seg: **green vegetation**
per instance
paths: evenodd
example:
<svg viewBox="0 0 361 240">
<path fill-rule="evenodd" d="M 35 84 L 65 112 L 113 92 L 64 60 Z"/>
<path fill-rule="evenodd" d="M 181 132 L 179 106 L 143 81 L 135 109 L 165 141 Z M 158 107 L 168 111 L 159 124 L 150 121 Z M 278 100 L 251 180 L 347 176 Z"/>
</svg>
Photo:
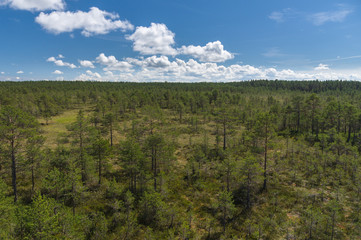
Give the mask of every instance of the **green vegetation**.
<svg viewBox="0 0 361 240">
<path fill-rule="evenodd" d="M 360 200 L 361 186 L 361 83 L 336 81 L 251 81 L 236 83 L 108 83 L 86 82 L 0 82 L 0 239 L 358 239 L 361 234 Z"/>
</svg>

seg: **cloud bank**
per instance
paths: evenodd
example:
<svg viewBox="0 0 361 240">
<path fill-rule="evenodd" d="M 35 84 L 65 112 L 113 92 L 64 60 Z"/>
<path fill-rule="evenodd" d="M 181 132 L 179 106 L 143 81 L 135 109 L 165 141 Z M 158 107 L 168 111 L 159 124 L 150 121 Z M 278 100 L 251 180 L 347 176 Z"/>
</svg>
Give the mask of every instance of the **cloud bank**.
<svg viewBox="0 0 361 240">
<path fill-rule="evenodd" d="M 336 80 L 341 79 L 356 80 L 361 78 L 361 73 L 351 74 L 347 72 L 335 71 L 331 70 L 326 64 L 320 64 L 314 70 L 309 72 L 295 71 L 291 69 L 282 69 L 259 67 L 248 65 L 235 64 L 227 66 L 212 62 L 200 62 L 194 59 L 190 59 L 187 61 L 177 58 L 170 60 L 168 56 L 163 55 L 159 56 L 154 55 L 146 58 L 141 57 L 137 58 L 127 58 L 120 60 L 113 56 L 107 56 L 103 53 L 96 58 L 96 62 L 103 68 L 103 72 L 94 72 L 88 71 L 76 77 L 75 80 L 115 81 L 124 81 L 147 82 L 151 81 L 186 82 L 193 82 L 197 81 L 214 82 L 222 81 L 223 82 L 238 81 L 256 79 L 271 79 L 294 80 Z"/>
</svg>

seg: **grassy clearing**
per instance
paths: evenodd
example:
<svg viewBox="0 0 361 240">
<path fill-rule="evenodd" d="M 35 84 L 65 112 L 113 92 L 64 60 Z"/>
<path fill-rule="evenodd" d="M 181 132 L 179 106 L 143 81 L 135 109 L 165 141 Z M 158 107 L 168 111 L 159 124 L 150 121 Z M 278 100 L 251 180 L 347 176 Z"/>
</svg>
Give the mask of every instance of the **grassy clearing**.
<svg viewBox="0 0 361 240">
<path fill-rule="evenodd" d="M 68 132 L 68 131 L 66 126 L 76 121 L 76 118 L 79 111 L 81 109 L 85 110 L 85 115 L 88 114 L 88 109 L 89 111 L 90 106 L 86 106 L 81 108 L 77 108 L 63 112 L 62 114 L 55 116 L 52 119 L 48 121 L 48 125 L 46 125 L 46 121 L 43 119 L 39 119 L 41 126 L 42 135 L 46 138 L 44 145 L 45 147 L 49 147 L 51 149 L 57 148 L 59 136 L 60 137 Z"/>
</svg>

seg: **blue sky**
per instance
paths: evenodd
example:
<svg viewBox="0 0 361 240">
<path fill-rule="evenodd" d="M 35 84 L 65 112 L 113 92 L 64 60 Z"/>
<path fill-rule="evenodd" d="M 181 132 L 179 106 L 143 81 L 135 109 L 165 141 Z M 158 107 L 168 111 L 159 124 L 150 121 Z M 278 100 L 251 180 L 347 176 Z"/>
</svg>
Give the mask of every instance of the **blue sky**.
<svg viewBox="0 0 361 240">
<path fill-rule="evenodd" d="M 322 80 L 333 79 L 361 80 L 361 2 L 357 0 L 338 1 L 330 0 L 306 0 L 300 1 L 278 0 L 270 1 L 262 0 L 229 0 L 225 1 L 203 0 L 122 0 L 0 0 L 0 80 L 85 80 L 108 81 L 176 81 L 188 82 L 201 81 L 236 81 L 254 79 L 318 79 Z"/>
</svg>

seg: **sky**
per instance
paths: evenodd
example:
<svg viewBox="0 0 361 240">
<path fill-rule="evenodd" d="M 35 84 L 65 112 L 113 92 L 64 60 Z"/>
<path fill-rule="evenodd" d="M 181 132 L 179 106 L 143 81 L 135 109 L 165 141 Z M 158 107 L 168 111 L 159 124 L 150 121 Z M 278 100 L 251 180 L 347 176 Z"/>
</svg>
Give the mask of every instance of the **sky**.
<svg viewBox="0 0 361 240">
<path fill-rule="evenodd" d="M 40 80 L 78 80 L 151 82 L 155 81 L 182 82 L 229 82 L 256 79 L 308 80 L 361 80 L 361 0 L 304 0 L 300 1 L 280 0 L 228 0 L 222 1 L 206 0 L 17 0 L 0 0 L 0 81 Z"/>
</svg>

